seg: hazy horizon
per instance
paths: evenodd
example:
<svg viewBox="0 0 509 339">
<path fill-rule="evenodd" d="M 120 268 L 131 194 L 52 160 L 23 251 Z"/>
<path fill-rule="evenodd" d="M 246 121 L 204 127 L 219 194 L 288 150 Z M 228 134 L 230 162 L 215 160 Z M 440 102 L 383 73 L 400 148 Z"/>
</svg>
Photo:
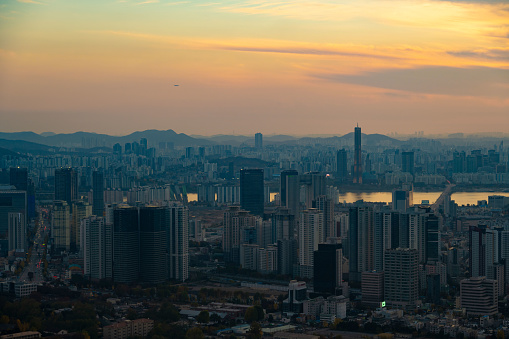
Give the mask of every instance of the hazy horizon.
<svg viewBox="0 0 509 339">
<path fill-rule="evenodd" d="M 6 131 L 67 132 L 83 130 L 120 135 L 155 127 L 199 135 L 273 133 L 296 135 L 315 134 L 347 134 L 358 122 L 366 133 L 405 134 L 423 130 L 424 134 L 481 133 L 509 125 L 509 15 L 509 3 L 496 1 L 388 0 L 349 0 L 338 3 L 320 0 L 280 2 L 261 0 L 232 1 L 100 0 L 5 0 L 0 6 L 0 108 L 1 128 Z"/>
</svg>

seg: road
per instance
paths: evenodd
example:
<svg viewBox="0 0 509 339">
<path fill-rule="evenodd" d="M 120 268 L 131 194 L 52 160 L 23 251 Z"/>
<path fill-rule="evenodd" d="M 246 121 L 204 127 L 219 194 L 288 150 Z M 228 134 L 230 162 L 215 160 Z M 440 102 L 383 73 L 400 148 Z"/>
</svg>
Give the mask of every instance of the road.
<svg viewBox="0 0 509 339">
<path fill-rule="evenodd" d="M 45 280 L 43 276 L 43 268 L 42 258 L 46 245 L 44 242 L 46 235 L 49 234 L 50 226 L 48 221 L 43 218 L 42 213 L 39 213 L 39 226 L 36 234 L 34 237 L 34 244 L 31 256 L 30 261 L 25 264 L 25 267 L 18 279 L 18 282 L 24 282 L 28 283 L 31 282 L 37 284 L 41 283 Z M 33 278 L 31 281 L 29 278 L 29 272 L 33 272 Z"/>
<path fill-rule="evenodd" d="M 439 197 L 431 207 L 431 208 L 435 214 L 437 214 L 439 210 L 440 205 L 442 205 L 446 197 L 450 195 L 451 193 L 452 188 L 456 185 L 453 184 L 449 184 Z"/>
</svg>

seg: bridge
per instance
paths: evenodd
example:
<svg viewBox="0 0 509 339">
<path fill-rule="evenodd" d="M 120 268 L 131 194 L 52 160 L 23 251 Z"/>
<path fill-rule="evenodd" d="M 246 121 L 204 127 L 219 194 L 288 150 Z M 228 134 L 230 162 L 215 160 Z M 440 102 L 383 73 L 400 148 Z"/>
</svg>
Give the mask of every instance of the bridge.
<svg viewBox="0 0 509 339">
<path fill-rule="evenodd" d="M 452 184 L 449 184 L 439 197 L 431 207 L 431 208 L 435 214 L 437 214 L 439 210 L 440 205 L 442 205 L 447 197 L 450 196 L 452 188 L 456 185 Z"/>
</svg>

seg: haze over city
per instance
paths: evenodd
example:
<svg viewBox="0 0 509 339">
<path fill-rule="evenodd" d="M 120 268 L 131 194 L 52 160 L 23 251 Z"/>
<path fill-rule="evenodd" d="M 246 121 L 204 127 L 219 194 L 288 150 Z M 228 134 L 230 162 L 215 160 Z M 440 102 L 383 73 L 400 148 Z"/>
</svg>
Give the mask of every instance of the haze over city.
<svg viewBox="0 0 509 339">
<path fill-rule="evenodd" d="M 499 1 L 376 1 L 372 0 L 335 2 L 317 1 L 272 2 L 268 1 L 111 1 L 7 0 L 0 3 L 0 114 L 2 131 L 73 132 L 81 130 L 119 135 L 150 128 L 171 129 L 189 134 L 252 134 L 256 132 L 290 134 L 345 134 L 358 122 L 370 133 L 410 133 L 420 129 L 428 134 L 463 132 L 467 133 L 501 131 L 509 122 L 509 63 L 508 58 L 509 4 Z"/>
</svg>

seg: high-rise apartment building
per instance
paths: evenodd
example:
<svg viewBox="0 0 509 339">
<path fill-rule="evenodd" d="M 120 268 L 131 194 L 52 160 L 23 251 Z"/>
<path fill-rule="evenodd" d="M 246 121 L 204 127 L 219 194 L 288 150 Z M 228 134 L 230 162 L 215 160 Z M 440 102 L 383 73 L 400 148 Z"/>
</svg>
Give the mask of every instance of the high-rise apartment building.
<svg viewBox="0 0 509 339">
<path fill-rule="evenodd" d="M 11 167 L 9 173 L 10 179 L 9 184 L 15 186 L 16 190 L 27 191 L 28 191 L 29 182 L 28 177 L 28 170 L 29 169 L 25 168 Z"/>
<path fill-rule="evenodd" d="M 412 309 L 416 307 L 418 299 L 419 282 L 418 278 L 419 258 L 418 250 L 405 248 L 399 248 L 395 249 L 390 249 L 386 250 L 385 259 L 385 270 L 384 293 L 387 305 L 399 308 Z"/>
<path fill-rule="evenodd" d="M 92 213 L 97 216 L 103 216 L 104 212 L 104 174 L 99 171 L 93 171 L 93 192 Z"/>
<path fill-rule="evenodd" d="M 78 186 L 77 173 L 71 168 L 62 168 L 55 170 L 55 196 L 54 200 L 66 201 L 69 206 L 72 204 L 72 201 L 78 199 Z"/>
<path fill-rule="evenodd" d="M 112 234 L 113 230 L 111 224 L 107 224 L 105 218 L 93 215 L 81 220 L 80 226 L 81 230 L 80 231 L 81 243 L 80 247 L 84 262 L 84 274 L 93 279 L 103 279 L 112 277 L 111 268 L 112 270 L 113 251 Z"/>
<path fill-rule="evenodd" d="M 26 241 L 26 219 L 25 221 L 26 215 L 20 212 L 15 213 L 11 212 L 8 215 L 8 250 L 25 249 Z"/>
<path fill-rule="evenodd" d="M 300 194 L 300 179 L 297 170 L 285 170 L 281 172 L 280 179 L 280 205 L 288 208 L 291 214 L 295 216 L 299 216 Z"/>
<path fill-rule="evenodd" d="M 80 226 L 81 220 L 88 217 L 92 215 L 92 207 L 89 203 L 82 200 L 74 200 L 71 206 L 71 249 L 79 249 L 80 243 Z"/>
<path fill-rule="evenodd" d="M 51 232 L 53 240 L 53 244 L 54 248 L 69 251 L 71 246 L 71 213 L 70 206 L 64 201 L 58 200 L 60 201 L 54 201 L 53 208 L 51 212 Z"/>
<path fill-rule="evenodd" d="M 337 151 L 336 158 L 336 168 L 337 178 L 342 181 L 346 180 L 348 176 L 347 155 L 346 149 L 342 149 Z"/>
<path fill-rule="evenodd" d="M 166 207 L 148 206 L 139 208 L 139 228 L 140 250 L 140 281 L 151 284 L 159 284 L 164 282 L 168 278 L 167 269 L 166 251 L 167 247 L 168 217 L 168 211 Z"/>
<path fill-rule="evenodd" d="M 323 227 L 323 213 L 317 209 L 310 208 L 301 212 L 301 217 L 299 227 L 299 253 L 300 275 L 304 277 L 312 278 L 314 267 L 314 252 L 318 250 L 318 245 L 320 242 L 320 234 Z"/>
<path fill-rule="evenodd" d="M 304 186 L 304 190 L 305 204 L 306 208 L 312 208 L 313 201 L 320 196 L 326 195 L 327 191 L 326 190 L 326 178 L 324 174 L 317 172 L 309 172 L 311 173 L 306 173 L 300 176 L 300 185 Z"/>
<path fill-rule="evenodd" d="M 337 236 L 334 217 L 334 205 L 333 201 L 323 194 L 322 196 L 315 197 L 317 198 L 312 202 L 312 207 L 318 209 L 323 215 L 323 226 L 321 230 L 320 228 L 319 241 L 322 243 L 327 242 L 327 238 L 336 238 Z"/>
<path fill-rule="evenodd" d="M 362 161 L 361 138 L 361 128 L 357 126 L 354 131 L 354 163 L 352 177 L 353 175 L 353 183 L 363 184 L 362 183 Z"/>
<path fill-rule="evenodd" d="M 241 234 L 245 229 L 250 228 L 254 229 L 257 223 L 261 222 L 260 218 L 253 215 L 237 206 L 231 206 L 229 209 L 225 211 L 223 221 L 224 228 L 223 233 L 223 240 L 222 244 L 225 262 L 229 262 L 240 263 L 240 246 L 242 242 L 242 238 Z"/>
<path fill-rule="evenodd" d="M 374 214 L 372 206 L 357 206 L 349 209 L 349 231 L 348 235 L 349 249 L 349 282 L 361 282 L 361 276 L 362 272 L 374 270 Z"/>
<path fill-rule="evenodd" d="M 242 169 L 240 172 L 240 202 L 241 208 L 249 212 L 254 215 L 263 216 L 264 210 L 264 174 L 263 169 Z"/>
<path fill-rule="evenodd" d="M 289 208 L 278 208 L 276 212 L 272 217 L 272 239 L 274 243 L 280 240 L 287 240 L 296 238 L 296 230 L 297 221 L 295 215 L 291 214 Z"/>
<path fill-rule="evenodd" d="M 129 284 L 135 282 L 139 279 L 140 265 L 139 228 L 138 211 L 137 207 L 121 206 L 114 209 L 113 236 L 113 278 L 115 282 Z"/>
<path fill-rule="evenodd" d="M 167 236 L 168 246 L 168 268 L 169 278 L 180 281 L 184 281 L 188 279 L 189 275 L 189 223 L 189 211 L 187 207 L 181 204 L 173 203 L 168 207 L 169 211 L 169 227 Z"/>
<path fill-rule="evenodd" d="M 413 175 L 414 173 L 414 164 L 415 162 L 414 157 L 414 153 L 413 151 L 409 151 L 407 152 L 402 152 L 402 172 L 409 173 Z"/>
</svg>

